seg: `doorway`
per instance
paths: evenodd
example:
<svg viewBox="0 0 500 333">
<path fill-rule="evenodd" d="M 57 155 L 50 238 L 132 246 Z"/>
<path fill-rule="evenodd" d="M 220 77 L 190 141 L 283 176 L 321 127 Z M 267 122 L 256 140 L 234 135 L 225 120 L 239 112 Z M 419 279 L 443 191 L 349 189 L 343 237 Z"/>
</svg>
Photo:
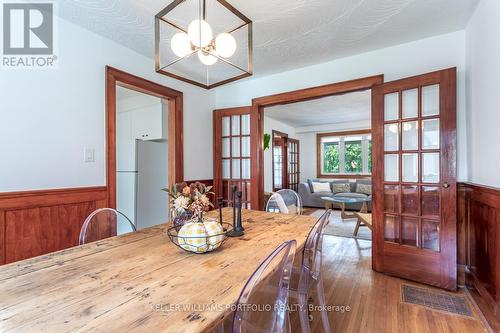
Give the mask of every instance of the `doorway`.
<svg viewBox="0 0 500 333">
<path fill-rule="evenodd" d="M 157 212 L 151 215 L 151 203 L 162 199 L 162 189 L 183 180 L 183 143 L 182 139 L 183 123 L 183 93 L 108 66 L 106 70 L 106 117 L 108 206 L 112 208 L 128 207 L 129 218 L 138 219 L 141 214 L 141 221 L 137 220 L 139 228 L 166 222 L 163 217 L 168 215 L 166 211 Z M 119 191 L 127 188 L 127 194 L 118 197 Z M 162 206 L 168 209 L 168 198 L 163 194 L 165 202 Z M 147 161 L 157 161 L 152 164 Z"/>
<path fill-rule="evenodd" d="M 264 185 L 265 197 L 269 198 L 273 193 L 285 189 L 295 191 L 300 199 L 303 214 L 319 217 L 324 214 L 326 207 L 334 210 L 330 216 L 330 220 L 324 231 L 325 235 L 353 238 L 366 241 L 367 244 L 371 244 L 372 235 L 370 222 L 372 185 L 371 180 L 372 161 L 371 154 L 371 89 L 323 97 L 281 105 L 276 105 L 264 108 L 264 123 L 265 135 L 272 133 L 272 149 L 264 149 Z"/>
<path fill-rule="evenodd" d="M 297 192 L 300 179 L 300 140 L 289 137 L 288 134 L 276 130 L 272 130 L 272 138 L 271 136 L 272 148 L 272 191 L 275 192 L 284 189 L 291 189 Z"/>
<path fill-rule="evenodd" d="M 257 98 L 252 101 L 251 125 L 254 136 L 252 140 L 252 186 L 255 190 L 252 194 L 252 203 L 262 209 L 264 190 L 264 160 L 263 155 L 264 109 L 271 106 L 288 104 L 340 94 L 372 89 L 373 187 L 373 246 L 372 250 L 373 270 L 451 290 L 456 289 L 457 278 L 456 213 L 456 67 L 385 83 L 382 75 Z"/>
</svg>

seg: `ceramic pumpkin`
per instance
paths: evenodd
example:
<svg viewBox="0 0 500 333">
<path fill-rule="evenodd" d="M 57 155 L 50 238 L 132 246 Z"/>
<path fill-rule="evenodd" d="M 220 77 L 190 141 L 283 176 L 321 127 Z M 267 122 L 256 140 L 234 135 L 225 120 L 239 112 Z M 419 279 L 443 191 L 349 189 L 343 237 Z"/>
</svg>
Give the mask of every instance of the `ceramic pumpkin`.
<svg viewBox="0 0 500 333">
<path fill-rule="evenodd" d="M 222 226 L 214 220 L 207 220 L 202 223 L 193 221 L 184 224 L 178 233 L 178 244 L 185 250 L 196 253 L 202 253 L 214 250 L 219 246 L 224 239 L 223 230 Z"/>
<path fill-rule="evenodd" d="M 208 220 L 210 221 L 205 221 L 203 224 L 205 227 L 207 235 L 208 250 L 211 251 L 219 247 L 224 239 L 224 232 L 223 228 L 220 223 L 214 220 Z"/>
</svg>

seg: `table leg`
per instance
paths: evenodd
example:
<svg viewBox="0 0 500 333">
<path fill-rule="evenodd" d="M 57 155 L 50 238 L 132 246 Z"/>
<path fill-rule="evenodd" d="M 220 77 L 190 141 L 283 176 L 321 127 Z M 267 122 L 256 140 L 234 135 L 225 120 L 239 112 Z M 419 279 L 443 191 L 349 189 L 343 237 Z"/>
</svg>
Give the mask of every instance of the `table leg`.
<svg viewBox="0 0 500 333">
<path fill-rule="evenodd" d="M 365 202 L 363 202 L 360 212 L 361 213 L 366 213 L 368 212 L 367 203 Z"/>
<path fill-rule="evenodd" d="M 339 205 L 341 209 L 341 218 L 343 219 L 347 219 L 356 218 L 356 216 L 352 213 L 346 213 L 345 208 L 345 203 L 339 203 Z"/>
<path fill-rule="evenodd" d="M 359 231 L 360 225 L 361 227 L 361 222 L 362 222 L 360 218 L 358 216 L 357 221 L 357 222 L 354 232 L 353 236 L 354 235 L 356 238 L 357 236 Z"/>
</svg>

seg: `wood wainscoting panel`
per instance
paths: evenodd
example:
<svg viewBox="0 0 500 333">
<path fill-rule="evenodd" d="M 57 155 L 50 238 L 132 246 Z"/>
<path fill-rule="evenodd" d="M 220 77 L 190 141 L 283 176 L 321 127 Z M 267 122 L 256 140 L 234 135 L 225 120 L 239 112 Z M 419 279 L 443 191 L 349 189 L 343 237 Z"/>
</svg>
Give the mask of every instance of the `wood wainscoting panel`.
<svg viewBox="0 0 500 333">
<path fill-rule="evenodd" d="M 107 207 L 107 187 L 95 187 L 93 188 L 83 188 L 48 190 L 8 193 L 0 194 L 0 264 L 5 264 L 57 251 L 78 245 L 79 233 L 85 219 L 95 209 Z"/>
<path fill-rule="evenodd" d="M 500 332 L 500 208 L 500 189 L 468 183 L 461 183 L 458 190 L 458 265 L 464 267 L 466 283 L 481 310 L 494 330 Z"/>
</svg>

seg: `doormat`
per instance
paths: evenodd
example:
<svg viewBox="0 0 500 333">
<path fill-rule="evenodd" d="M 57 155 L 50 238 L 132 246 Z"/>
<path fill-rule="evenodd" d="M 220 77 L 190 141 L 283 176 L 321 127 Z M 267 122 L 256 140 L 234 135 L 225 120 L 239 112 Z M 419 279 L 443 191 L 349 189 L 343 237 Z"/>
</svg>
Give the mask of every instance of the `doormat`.
<svg viewBox="0 0 500 333">
<path fill-rule="evenodd" d="M 459 315 L 473 317 L 473 314 L 465 297 L 463 296 L 447 294 L 448 293 L 437 292 L 427 289 L 415 287 L 408 285 L 402 285 L 402 296 L 405 303 L 415 304 Z"/>
</svg>

